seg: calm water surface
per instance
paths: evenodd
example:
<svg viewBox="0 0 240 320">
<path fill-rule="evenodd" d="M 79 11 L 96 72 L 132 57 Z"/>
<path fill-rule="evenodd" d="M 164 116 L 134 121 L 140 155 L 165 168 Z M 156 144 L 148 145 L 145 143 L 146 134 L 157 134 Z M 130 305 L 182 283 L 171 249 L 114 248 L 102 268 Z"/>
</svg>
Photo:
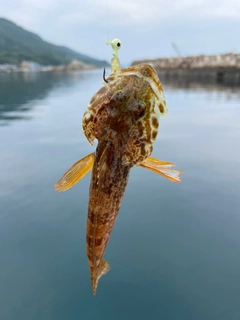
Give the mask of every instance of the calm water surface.
<svg viewBox="0 0 240 320">
<path fill-rule="evenodd" d="M 183 169 L 182 183 L 173 183 L 149 171 L 139 168 L 133 168 L 123 202 L 105 256 L 111 266 L 111 271 L 100 280 L 96 297 L 92 296 L 85 247 L 86 218 L 90 175 L 88 175 L 72 189 L 64 193 L 54 192 L 53 185 L 73 163 L 94 150 L 82 134 L 81 119 L 90 98 L 101 85 L 102 70 L 82 73 L 66 74 L 18 74 L 0 75 L 0 304 L 0 319 L 7 320 L 66 320 L 117 319 L 210 320 L 240 320 L 240 310 L 240 89 L 197 85 L 183 86 L 169 83 L 164 86 L 169 112 L 167 117 L 161 119 L 161 126 L 152 156 L 176 163 L 177 169 Z"/>
</svg>

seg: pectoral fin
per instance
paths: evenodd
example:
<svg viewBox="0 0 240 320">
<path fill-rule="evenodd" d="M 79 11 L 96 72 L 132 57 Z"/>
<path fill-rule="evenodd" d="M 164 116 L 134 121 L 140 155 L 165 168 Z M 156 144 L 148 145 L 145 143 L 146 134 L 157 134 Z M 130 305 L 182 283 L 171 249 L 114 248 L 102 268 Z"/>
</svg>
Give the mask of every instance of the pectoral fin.
<svg viewBox="0 0 240 320">
<path fill-rule="evenodd" d="M 161 175 L 170 180 L 176 182 L 181 182 L 180 175 L 183 171 L 179 171 L 171 169 L 170 168 L 174 166 L 174 164 L 169 162 L 162 161 L 155 158 L 151 158 L 149 157 L 140 164 L 138 166 L 148 169 L 156 173 Z"/>
<path fill-rule="evenodd" d="M 87 156 L 76 162 L 62 177 L 54 186 L 55 190 L 59 191 L 60 192 L 65 191 L 71 188 L 92 169 L 94 160 L 94 153 L 92 153 Z"/>
</svg>

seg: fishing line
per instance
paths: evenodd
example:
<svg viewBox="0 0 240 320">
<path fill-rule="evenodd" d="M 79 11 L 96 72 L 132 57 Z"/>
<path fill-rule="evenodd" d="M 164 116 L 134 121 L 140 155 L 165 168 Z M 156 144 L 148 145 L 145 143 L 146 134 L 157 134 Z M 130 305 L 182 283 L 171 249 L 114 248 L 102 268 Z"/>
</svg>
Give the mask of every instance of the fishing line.
<svg viewBox="0 0 240 320">
<path fill-rule="evenodd" d="M 109 11 L 108 4 L 108 0 L 106 0 L 106 26 L 107 40 L 109 39 Z"/>
</svg>

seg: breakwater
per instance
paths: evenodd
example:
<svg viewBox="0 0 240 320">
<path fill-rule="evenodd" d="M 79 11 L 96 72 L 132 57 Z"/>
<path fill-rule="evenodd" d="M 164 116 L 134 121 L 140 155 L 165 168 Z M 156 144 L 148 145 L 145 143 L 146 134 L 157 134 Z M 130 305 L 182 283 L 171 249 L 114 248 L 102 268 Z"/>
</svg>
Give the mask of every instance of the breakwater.
<svg viewBox="0 0 240 320">
<path fill-rule="evenodd" d="M 160 77 L 169 80 L 173 79 L 184 80 L 204 81 L 212 83 L 223 83 L 227 84 L 236 85 L 240 84 L 240 54 L 230 53 L 225 54 L 217 55 L 204 55 L 184 57 L 159 58 L 157 59 L 149 59 L 134 61 L 132 65 L 143 63 L 149 63 L 155 68 L 158 73 Z"/>
</svg>

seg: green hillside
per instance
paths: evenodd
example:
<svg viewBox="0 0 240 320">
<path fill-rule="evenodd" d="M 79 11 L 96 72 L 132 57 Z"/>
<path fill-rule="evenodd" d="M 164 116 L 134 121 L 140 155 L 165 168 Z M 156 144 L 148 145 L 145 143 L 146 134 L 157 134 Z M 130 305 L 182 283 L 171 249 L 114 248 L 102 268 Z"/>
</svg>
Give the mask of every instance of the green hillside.
<svg viewBox="0 0 240 320">
<path fill-rule="evenodd" d="M 68 64 L 74 59 L 81 61 L 88 64 L 92 64 L 98 66 L 102 66 L 107 65 L 107 62 L 95 59 L 90 57 L 76 52 L 66 47 L 54 45 L 45 41 L 35 34 L 31 32 L 27 31 L 10 21 L 0 17 L 0 64 L 6 63 L 19 65 L 23 60 L 34 61 L 43 65 L 55 65 Z"/>
</svg>

